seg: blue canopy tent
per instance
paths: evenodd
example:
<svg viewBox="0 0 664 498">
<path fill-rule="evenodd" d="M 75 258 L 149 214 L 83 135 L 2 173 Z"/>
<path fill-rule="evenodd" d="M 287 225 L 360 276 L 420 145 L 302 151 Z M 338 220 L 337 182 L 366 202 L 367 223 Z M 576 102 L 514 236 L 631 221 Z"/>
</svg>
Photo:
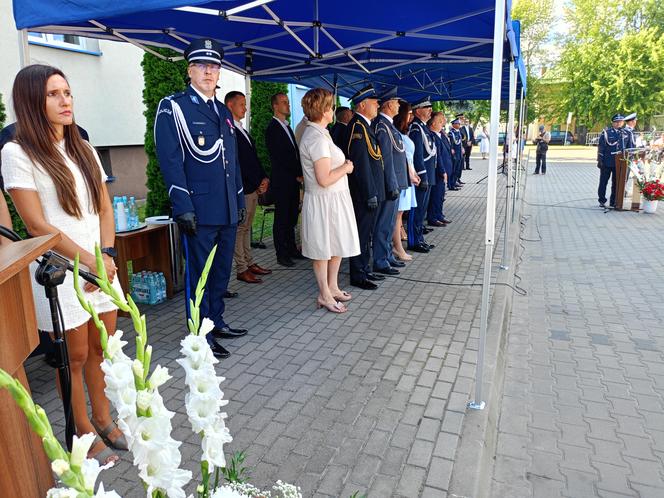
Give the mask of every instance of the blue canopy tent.
<svg viewBox="0 0 664 498">
<path fill-rule="evenodd" d="M 434 100 L 491 99 L 491 143 L 497 144 L 500 100 L 509 98 L 512 117 L 514 96 L 518 88 L 525 91 L 525 71 L 518 50 L 519 28 L 510 21 L 511 0 L 474 0 L 442 3 L 438 0 L 423 0 L 415 3 L 369 0 L 360 3 L 347 0 L 216 0 L 141 0 L 12 0 L 17 29 L 129 42 L 161 58 L 151 47 L 170 47 L 180 54 L 193 38 L 213 37 L 222 43 L 225 53 L 223 66 L 251 78 L 300 83 L 311 87 L 326 86 L 347 97 L 369 82 L 378 87 L 397 87 L 400 96 L 412 100 L 427 96 Z M 494 144 L 490 152 L 487 199 L 485 255 L 476 392 L 471 407 L 482 408 L 482 369 L 488 314 L 491 265 L 494 242 L 498 149 Z M 511 85 L 501 85 L 502 80 L 509 80 Z"/>
</svg>

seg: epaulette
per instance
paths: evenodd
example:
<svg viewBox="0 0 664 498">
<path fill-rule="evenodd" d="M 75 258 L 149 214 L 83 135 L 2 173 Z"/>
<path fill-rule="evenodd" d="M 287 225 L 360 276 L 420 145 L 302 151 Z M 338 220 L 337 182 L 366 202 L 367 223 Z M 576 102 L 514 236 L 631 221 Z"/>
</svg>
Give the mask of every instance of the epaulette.
<svg viewBox="0 0 664 498">
<path fill-rule="evenodd" d="M 187 92 L 185 91 L 181 91 L 166 97 L 164 98 L 168 100 L 173 100 L 178 99 L 187 95 Z"/>
</svg>

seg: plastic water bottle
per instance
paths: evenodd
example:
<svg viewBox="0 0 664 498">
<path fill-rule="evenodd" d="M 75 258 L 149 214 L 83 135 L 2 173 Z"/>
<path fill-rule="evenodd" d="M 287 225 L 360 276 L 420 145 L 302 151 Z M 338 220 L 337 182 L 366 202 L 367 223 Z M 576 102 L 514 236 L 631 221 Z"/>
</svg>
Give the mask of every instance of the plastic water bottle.
<svg viewBox="0 0 664 498">
<path fill-rule="evenodd" d="M 164 274 L 160 272 L 159 274 L 159 278 L 161 293 L 161 302 L 166 301 L 167 297 L 167 287 L 165 278 Z"/>
<path fill-rule="evenodd" d="M 122 196 L 122 200 L 124 208 L 125 213 L 125 217 L 127 221 L 127 229 L 131 228 L 130 227 L 129 216 L 129 204 L 127 198 L 127 196 Z"/>
<path fill-rule="evenodd" d="M 129 201 L 129 228 L 132 229 L 136 228 L 138 225 L 138 218 L 137 207 L 135 202 L 135 198 L 132 196 Z"/>
<path fill-rule="evenodd" d="M 128 225 L 127 214 L 124 203 L 120 200 L 116 205 L 117 221 L 117 231 L 125 231 L 128 229 Z"/>
<path fill-rule="evenodd" d="M 117 204 L 119 200 L 118 196 L 114 196 L 113 201 L 113 212 L 114 216 L 115 228 L 116 232 L 119 230 L 118 227 Z"/>
</svg>

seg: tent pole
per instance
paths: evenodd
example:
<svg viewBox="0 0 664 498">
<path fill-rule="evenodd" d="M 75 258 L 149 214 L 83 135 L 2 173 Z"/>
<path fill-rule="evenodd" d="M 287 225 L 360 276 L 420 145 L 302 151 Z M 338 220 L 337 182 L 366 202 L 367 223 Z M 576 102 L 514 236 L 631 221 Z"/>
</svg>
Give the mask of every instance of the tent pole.
<svg viewBox="0 0 664 498">
<path fill-rule="evenodd" d="M 518 154 L 517 173 L 516 177 L 517 179 L 517 183 L 515 188 L 515 192 L 514 196 L 515 200 L 519 198 L 519 188 L 521 181 L 521 176 L 523 172 L 523 155 L 524 149 L 520 145 Z M 524 95 L 524 90 L 522 86 L 520 94 L 519 119 L 518 132 L 519 140 L 524 140 L 524 146 L 525 144 L 525 139 L 523 139 L 524 111 L 525 104 Z"/>
<path fill-rule="evenodd" d="M 320 52 L 319 47 L 319 35 L 320 29 L 319 25 L 315 24 L 313 29 L 314 33 L 314 51 L 317 55 Z M 319 11 L 318 0 L 314 0 L 314 22 L 319 23 L 320 19 L 319 18 Z"/>
<path fill-rule="evenodd" d="M 245 90 L 246 104 L 247 110 L 245 116 L 245 128 L 250 134 L 251 116 L 251 77 L 248 73 L 245 76 Z"/>
<path fill-rule="evenodd" d="M 470 409 L 484 410 L 485 403 L 482 399 L 483 376 L 485 347 L 488 321 L 490 280 L 495 231 L 495 216 L 498 152 L 498 139 L 500 112 L 503 48 L 506 18 L 505 0 L 496 0 L 495 5 L 493 52 L 490 127 L 490 141 L 493 145 L 490 150 L 488 173 L 486 220 L 484 269 L 482 291 L 480 326 L 475 382 L 475 398 L 467 404 Z"/>
<path fill-rule="evenodd" d="M 515 110 L 516 96 L 516 68 L 513 59 L 509 67 L 509 96 L 508 119 L 508 127 L 506 135 L 506 140 L 508 140 L 507 175 L 505 215 L 505 227 L 503 241 L 503 251 L 500 268 L 502 270 L 506 270 L 509 268 L 508 253 L 508 242 L 512 215 L 511 214 L 512 209 L 511 194 L 513 187 L 512 183 L 513 165 L 512 155 L 518 157 L 520 146 L 518 138 L 514 133 Z M 515 147 L 515 139 L 516 137 L 516 151 L 512 149 Z"/>
<path fill-rule="evenodd" d="M 19 63 L 21 68 L 23 68 L 30 64 L 30 53 L 28 41 L 28 31 L 25 29 L 21 29 L 23 30 L 18 31 L 18 39 L 19 59 Z"/>
</svg>

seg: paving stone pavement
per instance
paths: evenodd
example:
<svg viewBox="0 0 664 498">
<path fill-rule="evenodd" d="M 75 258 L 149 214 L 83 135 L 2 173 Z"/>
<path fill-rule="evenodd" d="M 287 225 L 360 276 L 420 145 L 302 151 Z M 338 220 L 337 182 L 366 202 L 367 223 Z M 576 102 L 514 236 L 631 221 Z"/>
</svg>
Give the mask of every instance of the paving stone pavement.
<svg viewBox="0 0 664 498">
<path fill-rule="evenodd" d="M 488 162 L 476 158 L 473 171 L 464 171 L 465 188 L 449 194 L 445 209 L 453 224 L 435 230 L 427 239 L 438 246 L 428 255 L 416 254 L 399 278 L 387 278 L 375 292 L 349 288 L 347 273 L 340 278 L 345 288 L 354 293 L 349 312 L 340 316 L 315 309 L 316 286 L 309 262 L 299 262 L 294 270 L 277 267 L 270 243 L 267 250 L 253 250 L 260 264 L 276 270 L 260 286 L 231 281 L 231 289 L 241 292 L 239 298 L 227 301 L 227 320 L 232 326 L 250 329 L 246 337 L 223 342 L 233 353 L 217 367 L 226 380 L 222 385 L 227 400 L 228 424 L 234 439 L 226 452 L 245 451 L 254 484 L 268 489 L 278 478 L 299 485 L 305 497 L 350 497 L 355 491 L 370 497 L 446 497 L 466 404 L 473 385 L 477 346 L 484 240 L 486 181 L 476 184 L 486 173 Z M 200 447 L 198 437 L 192 433 L 184 412 L 183 372 L 174 360 L 179 357 L 179 343 L 185 332 L 181 294 L 172 301 L 146 309 L 154 362 L 169 367 L 174 378 L 161 389 L 168 408 L 174 411 L 174 437 L 182 442 L 183 465 L 198 475 Z M 27 372 L 36 401 L 44 406 L 60 436 L 63 431 L 62 409 L 53 384 L 53 373 L 37 357 L 28 361 Z M 102 474 L 105 484 L 125 497 L 142 497 L 136 471 L 124 453 L 120 464 Z M 119 327 L 132 338 L 130 321 L 120 318 Z M 504 195 L 504 178 L 499 177 L 499 195 Z M 499 226 L 504 204 L 499 202 Z"/>
<path fill-rule="evenodd" d="M 528 176 L 525 198 L 522 259 L 518 271 L 528 295 L 514 297 L 506 350 L 506 368 L 491 497 L 664 497 L 664 290 L 662 248 L 664 244 L 664 213 L 651 214 L 605 211 L 596 205 L 598 172 L 592 159 L 558 162 L 553 147 L 546 176 Z"/>
</svg>

